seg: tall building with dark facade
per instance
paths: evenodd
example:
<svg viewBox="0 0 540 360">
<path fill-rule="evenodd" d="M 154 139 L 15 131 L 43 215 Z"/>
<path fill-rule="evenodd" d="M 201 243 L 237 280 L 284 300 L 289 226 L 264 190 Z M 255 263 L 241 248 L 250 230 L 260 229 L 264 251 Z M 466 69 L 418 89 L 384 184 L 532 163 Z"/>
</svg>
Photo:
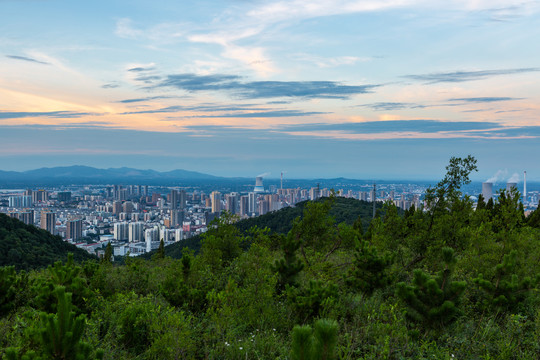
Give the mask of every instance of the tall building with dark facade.
<svg viewBox="0 0 540 360">
<path fill-rule="evenodd" d="M 71 220 L 67 221 L 66 228 L 66 240 L 76 241 L 77 240 L 81 238 L 82 238 L 82 220 L 80 219 L 73 219 L 75 220 Z"/>
<path fill-rule="evenodd" d="M 42 213 L 41 211 L 40 227 L 45 230 L 49 231 L 51 234 L 55 235 L 56 233 L 56 213 L 49 211 L 43 211 Z"/>
</svg>

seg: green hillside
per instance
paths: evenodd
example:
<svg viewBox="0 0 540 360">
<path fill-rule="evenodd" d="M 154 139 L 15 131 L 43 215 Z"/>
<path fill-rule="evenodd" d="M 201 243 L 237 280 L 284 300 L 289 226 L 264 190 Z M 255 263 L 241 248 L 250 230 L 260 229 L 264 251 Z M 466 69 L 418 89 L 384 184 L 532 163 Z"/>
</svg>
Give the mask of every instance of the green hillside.
<svg viewBox="0 0 540 360">
<path fill-rule="evenodd" d="M 239 221 L 236 225 L 240 230 L 245 231 L 254 226 L 261 228 L 267 227 L 273 232 L 285 234 L 291 229 L 293 220 L 297 217 L 301 216 L 308 201 L 297 203 L 295 207 L 289 207 L 257 217 Z M 344 222 L 351 226 L 357 219 L 360 216 L 364 230 L 367 230 L 373 214 L 372 202 L 357 200 L 352 198 L 336 197 L 330 211 L 330 216 L 334 217 L 337 224 Z M 383 205 L 379 201 L 376 205 L 377 210 L 381 210 Z M 324 198 L 317 201 L 325 201 L 329 198 Z"/>
<path fill-rule="evenodd" d="M 76 263 L 72 261 L 31 272 L 17 272 L 11 267 L 0 267 L 0 359 L 138 359 L 189 359 L 222 360 L 255 359 L 415 359 L 504 359 L 521 360 L 540 359 L 540 230 L 537 226 L 540 209 L 526 219 L 517 189 L 502 191 L 495 200 L 476 205 L 459 190 L 476 168 L 475 158 L 452 158 L 445 177 L 425 194 L 426 208 L 410 210 L 402 214 L 394 205 L 387 205 L 384 215 L 376 217 L 365 232 L 358 224 L 337 224 L 328 201 L 306 202 L 301 218 L 294 219 L 286 236 L 257 228 L 244 233 L 226 213 L 203 236 L 198 254 L 187 250 L 178 260 L 157 251 L 150 260 L 127 257 L 123 265 L 109 261 Z"/>
<path fill-rule="evenodd" d="M 284 234 L 288 233 L 291 229 L 294 219 L 302 216 L 304 210 L 309 201 L 304 201 L 299 203 L 294 207 L 288 207 L 253 218 L 245 219 L 237 222 L 233 225 L 243 233 L 245 233 L 255 226 L 260 229 L 268 228 L 273 233 Z M 336 224 L 344 223 L 352 225 L 360 216 L 364 231 L 367 229 L 372 218 L 373 210 L 373 204 L 370 202 L 348 198 L 338 197 L 333 199 L 333 203 L 329 215 L 335 219 Z M 177 243 L 170 245 L 165 248 L 165 254 L 173 258 L 182 258 L 182 249 L 186 247 L 193 250 L 198 253 L 201 247 L 201 234 Z M 155 252 L 156 251 L 142 255 L 143 258 L 150 259 Z M 376 205 L 376 209 L 381 213 L 383 204 L 379 202 Z M 317 201 L 327 201 L 329 198 L 323 198 Z"/>
<path fill-rule="evenodd" d="M 25 224 L 17 219 L 12 218 L 4 214 L 0 214 L 0 266 L 8 266 L 13 265 L 18 270 L 26 270 L 46 267 L 59 260 L 66 261 L 68 253 L 74 253 L 74 260 L 79 262 L 84 260 L 96 258 L 84 251 L 62 240 L 59 236 L 55 236 L 44 230 L 31 225 Z"/>
</svg>

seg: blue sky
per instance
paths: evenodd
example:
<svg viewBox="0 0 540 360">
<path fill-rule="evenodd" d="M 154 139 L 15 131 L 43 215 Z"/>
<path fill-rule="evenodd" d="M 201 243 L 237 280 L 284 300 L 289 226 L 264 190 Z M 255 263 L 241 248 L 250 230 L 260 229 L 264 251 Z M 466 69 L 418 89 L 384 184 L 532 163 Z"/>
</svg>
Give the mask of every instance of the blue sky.
<svg viewBox="0 0 540 360">
<path fill-rule="evenodd" d="M 339 177 L 395 179 L 439 179 L 450 156 L 476 155 L 480 171 L 473 178 L 483 181 L 500 170 L 506 174 L 528 172 L 529 179 L 540 180 L 537 162 L 540 152 L 540 1 L 444 1 L 432 0 L 348 1 L 250 1 L 244 0 L 187 2 L 167 1 L 23 1 L 0 0 L 0 170 L 26 170 L 38 167 L 80 164 L 105 168 L 125 166 L 163 170 L 181 168 L 226 176 L 253 176 L 267 171 L 276 178 L 282 170 L 290 177 Z"/>
</svg>

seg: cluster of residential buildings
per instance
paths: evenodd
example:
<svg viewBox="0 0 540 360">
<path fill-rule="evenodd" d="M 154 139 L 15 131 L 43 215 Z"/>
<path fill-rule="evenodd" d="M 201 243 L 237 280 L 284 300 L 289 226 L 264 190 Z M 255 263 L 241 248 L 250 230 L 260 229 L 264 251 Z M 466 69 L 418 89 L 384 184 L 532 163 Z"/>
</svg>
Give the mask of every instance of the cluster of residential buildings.
<svg viewBox="0 0 540 360">
<path fill-rule="evenodd" d="M 224 211 L 236 215 L 239 219 L 262 215 L 307 200 L 313 200 L 331 195 L 331 189 L 315 187 L 305 189 L 297 188 L 284 189 L 271 186 L 267 191 L 262 185 L 262 179 L 258 178 L 253 191 L 244 193 L 211 191 L 208 195 L 201 190 L 176 187 L 151 187 L 144 185 L 90 185 L 56 189 L 0 190 L 0 211 L 29 224 L 40 227 L 92 253 L 102 253 L 105 245 L 112 243 L 115 255 L 126 255 L 137 256 L 157 248 L 162 240 L 167 245 L 207 231 L 212 221 Z M 415 187 L 412 191 L 403 191 L 398 194 L 389 185 L 378 188 L 367 185 L 364 191 L 339 189 L 335 195 L 369 201 L 382 201 L 391 200 L 400 208 L 420 207 L 424 188 Z"/>
</svg>

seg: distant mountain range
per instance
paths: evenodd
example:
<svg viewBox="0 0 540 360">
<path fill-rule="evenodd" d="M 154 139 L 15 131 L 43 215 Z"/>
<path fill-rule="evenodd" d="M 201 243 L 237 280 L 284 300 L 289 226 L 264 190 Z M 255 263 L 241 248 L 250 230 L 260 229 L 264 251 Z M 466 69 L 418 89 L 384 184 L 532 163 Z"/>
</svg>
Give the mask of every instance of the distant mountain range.
<svg viewBox="0 0 540 360">
<path fill-rule="evenodd" d="M 74 183 L 119 183 L 123 182 L 134 183 L 150 183 L 166 181 L 197 180 L 216 180 L 225 179 L 219 177 L 207 174 L 179 169 L 166 172 L 160 172 L 153 170 L 143 170 L 125 167 L 119 168 L 100 169 L 86 166 L 69 166 L 61 167 L 43 168 L 21 172 L 9 171 L 0 171 L 0 184 L 35 183 L 45 184 L 50 183 L 61 183 L 65 184 Z"/>
</svg>

